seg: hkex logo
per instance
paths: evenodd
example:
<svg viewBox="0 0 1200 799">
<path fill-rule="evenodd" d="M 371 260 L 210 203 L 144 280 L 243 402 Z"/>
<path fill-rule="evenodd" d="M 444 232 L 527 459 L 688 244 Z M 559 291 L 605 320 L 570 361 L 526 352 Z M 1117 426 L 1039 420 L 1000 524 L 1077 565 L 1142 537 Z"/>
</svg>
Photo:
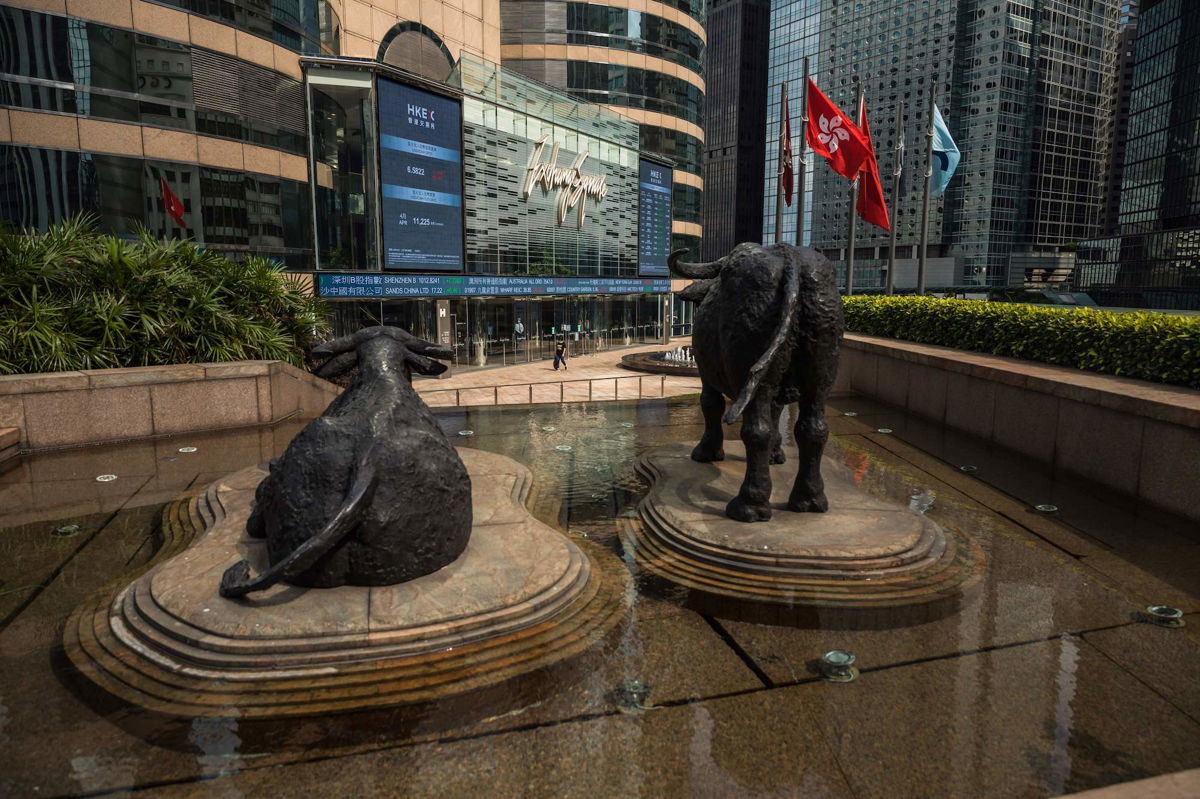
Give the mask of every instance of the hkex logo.
<svg viewBox="0 0 1200 799">
<path fill-rule="evenodd" d="M 429 128 L 436 128 L 435 110 L 417 104 L 409 103 L 407 106 L 407 120 L 409 124 L 413 124 Z"/>
</svg>

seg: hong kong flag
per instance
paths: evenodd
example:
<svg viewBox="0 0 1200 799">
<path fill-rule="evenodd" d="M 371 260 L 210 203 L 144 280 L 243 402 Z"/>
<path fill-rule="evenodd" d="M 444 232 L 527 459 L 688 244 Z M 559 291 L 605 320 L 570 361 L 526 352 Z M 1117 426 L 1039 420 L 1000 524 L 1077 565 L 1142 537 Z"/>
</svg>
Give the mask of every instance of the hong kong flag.
<svg viewBox="0 0 1200 799">
<path fill-rule="evenodd" d="M 807 140 L 810 147 L 818 154 L 826 158 L 834 171 L 849 179 L 855 178 L 871 153 L 870 146 L 857 126 L 818 89 L 814 81 L 810 77 L 808 88 L 808 113 Z"/>
<path fill-rule="evenodd" d="M 888 212 L 885 204 L 877 161 L 869 128 L 864 97 L 859 108 L 859 127 L 867 143 L 870 153 L 861 170 L 858 196 L 856 210 L 863 219 L 886 230 L 890 229 Z"/>
<path fill-rule="evenodd" d="M 177 225 L 183 228 L 187 227 L 184 221 L 183 215 L 185 211 L 183 202 L 174 194 L 165 178 L 160 176 L 160 182 L 163 195 L 164 212 L 175 221 Z"/>
</svg>

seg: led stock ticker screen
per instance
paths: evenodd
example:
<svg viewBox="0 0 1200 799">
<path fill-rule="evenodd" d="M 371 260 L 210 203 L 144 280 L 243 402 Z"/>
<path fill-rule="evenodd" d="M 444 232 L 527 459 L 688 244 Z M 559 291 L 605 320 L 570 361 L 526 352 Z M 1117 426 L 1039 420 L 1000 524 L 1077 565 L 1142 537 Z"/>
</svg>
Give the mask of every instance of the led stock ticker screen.
<svg viewBox="0 0 1200 799">
<path fill-rule="evenodd" d="M 672 226 L 672 169 L 651 161 L 640 159 L 639 168 L 639 276 L 669 277 L 668 257 L 670 253 Z"/>
<path fill-rule="evenodd" d="M 381 174 L 383 265 L 385 269 L 398 270 L 461 272 L 464 264 L 461 107 L 458 101 L 381 78 L 378 82 Z"/>
</svg>

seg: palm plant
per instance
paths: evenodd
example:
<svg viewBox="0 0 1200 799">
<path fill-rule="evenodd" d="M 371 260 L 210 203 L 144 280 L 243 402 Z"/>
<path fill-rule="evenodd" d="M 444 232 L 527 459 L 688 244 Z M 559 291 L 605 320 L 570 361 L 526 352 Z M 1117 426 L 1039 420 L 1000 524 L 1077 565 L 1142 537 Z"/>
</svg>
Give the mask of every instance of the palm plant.
<svg viewBox="0 0 1200 799">
<path fill-rule="evenodd" d="M 324 301 L 308 295 L 298 278 L 260 256 L 235 261 L 185 240 L 158 241 L 143 229 L 132 242 L 98 232 L 95 218 L 82 214 L 59 223 L 46 231 L 0 232 L 0 374 L 250 359 L 279 359 L 300 366 L 309 343 L 328 332 Z"/>
</svg>

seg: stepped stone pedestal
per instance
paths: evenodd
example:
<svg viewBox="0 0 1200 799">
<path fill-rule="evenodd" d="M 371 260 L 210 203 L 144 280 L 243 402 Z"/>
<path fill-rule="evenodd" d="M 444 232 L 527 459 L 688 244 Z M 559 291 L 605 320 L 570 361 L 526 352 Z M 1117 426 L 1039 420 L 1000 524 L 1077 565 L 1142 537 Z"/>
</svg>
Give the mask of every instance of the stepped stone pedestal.
<svg viewBox="0 0 1200 799">
<path fill-rule="evenodd" d="M 492 684 L 577 654 L 599 639 L 623 615 L 626 571 L 616 559 L 598 563 L 563 535 L 536 520 L 524 507 L 533 481 L 529 470 L 509 458 L 479 450 L 459 450 L 472 479 L 474 524 L 468 548 L 456 561 L 432 574 L 395 586 L 307 589 L 284 585 L 241 599 L 224 599 L 217 590 L 224 569 L 245 556 L 256 571 L 266 566 L 265 541 L 250 539 L 244 532 L 256 487 L 266 473 L 258 468 L 242 470 L 214 483 L 201 495 L 169 506 L 163 523 L 168 539 L 153 566 L 130 583 L 102 592 L 78 608 L 68 622 L 64 645 L 77 668 L 100 686 L 131 703 L 171 715 L 276 718 L 418 703 Z"/>
<path fill-rule="evenodd" d="M 623 520 L 622 539 L 641 567 L 664 579 L 708 595 L 768 606 L 768 621 L 790 621 L 782 609 L 818 609 L 853 612 L 910 607 L 953 599 L 978 577 L 984 566 L 984 553 L 969 535 L 942 528 L 917 510 L 868 494 L 828 457 L 821 469 L 831 510 L 826 513 L 795 513 L 785 509 L 796 471 L 796 449 L 788 449 L 788 463 L 773 467 L 772 520 L 745 524 L 724 516 L 725 505 L 738 491 L 745 471 L 745 453 L 741 442 L 726 441 L 724 462 L 700 463 L 690 460 L 691 445 L 671 445 L 648 450 L 639 461 L 637 470 L 653 484 L 635 519 Z M 731 609 L 727 601 L 715 612 Z"/>
</svg>

